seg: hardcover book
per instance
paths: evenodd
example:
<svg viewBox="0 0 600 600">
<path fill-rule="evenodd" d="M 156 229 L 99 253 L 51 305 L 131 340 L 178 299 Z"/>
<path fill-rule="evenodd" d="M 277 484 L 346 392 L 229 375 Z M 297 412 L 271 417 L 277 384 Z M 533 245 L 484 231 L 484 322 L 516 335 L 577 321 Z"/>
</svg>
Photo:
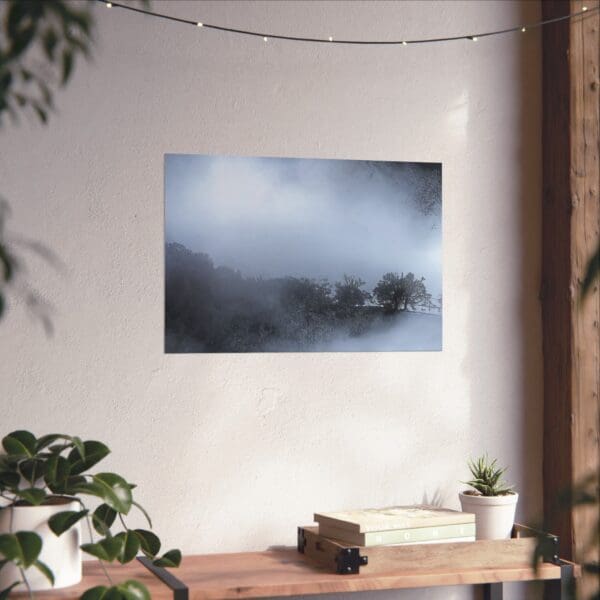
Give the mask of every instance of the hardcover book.
<svg viewBox="0 0 600 600">
<path fill-rule="evenodd" d="M 475 523 L 475 514 L 426 505 L 411 505 L 409 506 L 398 506 L 373 509 L 366 509 L 318 513 L 314 513 L 314 519 L 320 525 L 329 525 L 352 532 L 359 533 L 379 532 L 391 530 L 412 529 L 422 527 L 437 527 L 445 525 Z"/>
<path fill-rule="evenodd" d="M 399 529 L 361 533 L 353 532 L 327 524 L 319 524 L 319 535 L 362 546 L 393 545 L 411 543 L 419 543 L 439 541 L 455 541 L 459 538 L 475 539 L 475 523 L 465 523 L 461 524 L 445 525 L 434 527 L 421 527 L 409 529 Z"/>
</svg>

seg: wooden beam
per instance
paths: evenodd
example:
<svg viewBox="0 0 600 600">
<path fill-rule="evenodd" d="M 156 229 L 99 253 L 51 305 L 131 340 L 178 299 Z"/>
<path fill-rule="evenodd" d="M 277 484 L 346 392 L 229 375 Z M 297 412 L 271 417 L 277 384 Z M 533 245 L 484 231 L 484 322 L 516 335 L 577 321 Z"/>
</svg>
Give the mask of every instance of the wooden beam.
<svg viewBox="0 0 600 600">
<path fill-rule="evenodd" d="M 561 538 L 561 554 L 576 561 L 584 560 L 584 548 L 597 530 L 600 509 L 597 505 L 586 510 L 558 510 L 556 504 L 559 492 L 579 482 L 585 476 L 600 471 L 600 328 L 600 298 L 597 280 L 584 302 L 580 297 L 580 288 L 588 261 L 600 242 L 600 129 L 599 124 L 600 14 L 593 12 L 582 17 L 545 27 L 543 33 L 543 225 L 542 305 L 544 370 L 544 502 L 547 525 Z M 598 6 L 598 0 L 547 0 L 542 3 L 543 19 L 552 18 Z M 587 559 L 599 560 L 597 548 Z M 584 589 L 592 582 L 583 583 Z"/>
</svg>

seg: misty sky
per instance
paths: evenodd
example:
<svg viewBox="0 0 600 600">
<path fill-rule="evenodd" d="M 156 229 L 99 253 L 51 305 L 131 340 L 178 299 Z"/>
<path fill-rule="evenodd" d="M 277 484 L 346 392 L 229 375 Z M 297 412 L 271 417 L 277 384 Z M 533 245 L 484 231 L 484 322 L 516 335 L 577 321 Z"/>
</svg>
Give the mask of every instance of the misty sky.
<svg viewBox="0 0 600 600">
<path fill-rule="evenodd" d="M 239 270 L 244 276 L 328 278 L 332 282 L 341 279 L 344 273 L 363 277 L 370 291 L 385 272 L 411 272 L 426 278 L 426 286 L 435 299 L 441 292 L 441 198 L 436 198 L 435 209 L 424 215 L 415 199 L 415 176 L 411 166 L 433 178 L 441 178 L 441 164 L 413 165 L 406 163 L 313 159 L 257 158 L 166 154 L 165 159 L 166 242 L 178 242 L 193 251 L 208 253 L 217 266 L 226 266 Z"/>
</svg>

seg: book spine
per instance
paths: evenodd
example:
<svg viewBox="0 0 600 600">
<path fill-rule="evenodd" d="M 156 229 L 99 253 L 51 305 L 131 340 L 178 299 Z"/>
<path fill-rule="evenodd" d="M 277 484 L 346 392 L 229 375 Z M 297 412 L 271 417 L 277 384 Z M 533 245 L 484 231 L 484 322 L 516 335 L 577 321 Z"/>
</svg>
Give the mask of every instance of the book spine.
<svg viewBox="0 0 600 600">
<path fill-rule="evenodd" d="M 461 538 L 475 536 L 475 523 L 466 524 L 448 525 L 436 527 L 421 527 L 395 531 L 387 531 L 364 533 L 364 546 L 395 544 L 400 543 L 422 542 L 440 540 L 446 540 L 452 538 Z"/>
<path fill-rule="evenodd" d="M 360 533 L 360 527 L 357 523 L 353 523 L 331 518 L 318 514 L 314 514 L 314 521 L 318 523 L 319 527 L 324 526 L 329 527 L 333 527 L 337 529 L 349 532 Z"/>
<path fill-rule="evenodd" d="M 454 543 L 472 542 L 476 541 L 475 536 L 470 536 L 466 537 L 441 539 L 417 542 L 411 542 L 399 544 L 389 544 L 386 546 L 400 546 L 423 545 L 445 544 Z"/>
<path fill-rule="evenodd" d="M 339 529 L 356 533 L 368 533 L 384 531 L 411 530 L 416 528 L 439 527 L 454 525 L 475 524 L 475 515 L 471 513 L 458 513 L 455 515 L 446 515 L 438 517 L 417 518 L 377 521 L 360 524 L 355 522 L 345 521 L 315 513 L 314 520 L 321 525 L 333 526 Z"/>
<path fill-rule="evenodd" d="M 467 523 L 469 524 L 448 525 L 437 527 L 425 527 L 397 530 L 362 533 L 350 532 L 346 530 L 325 524 L 319 525 L 319 534 L 328 537 L 349 543 L 364 546 L 368 546 L 415 543 L 438 540 L 442 541 L 454 538 L 469 538 L 475 535 L 475 523 Z"/>
<path fill-rule="evenodd" d="M 360 533 L 366 533 L 377 532 L 387 530 L 398 530 L 448 526 L 455 525 L 462 525 L 470 523 L 475 523 L 475 515 L 470 513 L 461 513 L 453 516 L 445 515 L 440 517 L 412 518 L 408 520 L 375 522 L 366 524 L 360 528 Z"/>
</svg>

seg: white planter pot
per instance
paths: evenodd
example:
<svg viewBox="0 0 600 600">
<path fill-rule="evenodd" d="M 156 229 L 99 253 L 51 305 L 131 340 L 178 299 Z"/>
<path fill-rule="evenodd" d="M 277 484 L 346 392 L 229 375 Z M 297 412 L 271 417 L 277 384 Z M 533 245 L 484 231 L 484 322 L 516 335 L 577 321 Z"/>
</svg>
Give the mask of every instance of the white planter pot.
<svg viewBox="0 0 600 600">
<path fill-rule="evenodd" d="M 30 567 L 25 571 L 26 577 L 32 590 L 37 591 L 61 588 L 73 585 L 82 580 L 82 557 L 80 548 L 81 530 L 79 522 L 58 537 L 49 528 L 47 522 L 52 515 L 66 510 L 77 511 L 81 510 L 79 503 L 68 498 L 61 498 L 62 502 L 48 505 L 34 506 L 17 506 L 7 507 L 0 511 L 0 533 L 15 533 L 19 531 L 33 531 L 41 537 L 43 545 L 39 559 L 51 569 L 56 580 L 53 587 L 50 582 L 36 567 Z M 15 581 L 22 580 L 19 570 L 12 564 L 7 564 L 0 571 L 0 590 L 6 588 Z M 25 585 L 21 584 L 14 588 L 15 592 L 26 591 Z"/>
<path fill-rule="evenodd" d="M 474 513 L 476 517 L 476 540 L 495 539 L 507 539 L 511 537 L 518 498 L 518 494 L 514 493 L 498 496 L 482 496 L 467 494 L 460 491 L 459 496 L 463 512 Z"/>
</svg>

